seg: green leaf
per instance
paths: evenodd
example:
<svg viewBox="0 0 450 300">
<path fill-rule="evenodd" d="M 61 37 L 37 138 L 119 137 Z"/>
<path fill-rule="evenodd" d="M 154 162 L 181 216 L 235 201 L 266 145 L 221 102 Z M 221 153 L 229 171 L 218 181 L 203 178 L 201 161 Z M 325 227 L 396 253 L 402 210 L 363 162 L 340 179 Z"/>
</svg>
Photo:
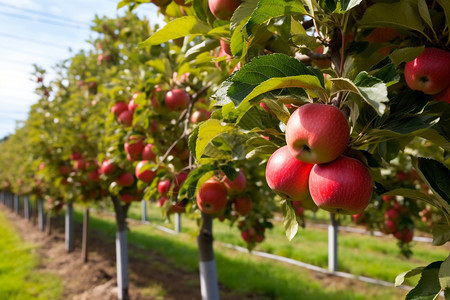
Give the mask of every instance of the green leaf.
<svg viewBox="0 0 450 300">
<path fill-rule="evenodd" d="M 422 33 L 424 28 L 417 6 L 417 2 L 414 0 L 402 0 L 395 3 L 376 3 L 369 7 L 367 9 L 361 21 L 361 25 L 367 27 L 392 27 L 401 29 L 414 30 Z"/>
<path fill-rule="evenodd" d="M 433 30 L 433 26 L 431 18 L 426 1 L 427 0 L 418 0 L 417 4 L 419 13 L 423 21 L 427 24 L 429 28 Z"/>
<path fill-rule="evenodd" d="M 281 204 L 281 209 L 284 217 L 283 224 L 283 225 L 285 229 L 286 235 L 289 240 L 292 240 L 296 234 L 298 230 L 298 225 L 297 218 L 295 214 L 295 212 L 290 202 L 292 201 L 288 200 L 283 200 L 279 203 Z"/>
<path fill-rule="evenodd" d="M 443 245 L 447 242 L 450 241 L 450 225 L 445 223 L 434 223 L 432 228 L 433 240 L 432 244 L 435 246 L 439 246 Z"/>
<path fill-rule="evenodd" d="M 441 289 L 446 291 L 446 292 L 450 290 L 450 254 L 442 264 L 441 264 L 439 272 L 439 280 L 441 288 Z"/>
<path fill-rule="evenodd" d="M 300 1 L 296 0 L 260 0 L 256 8 L 253 12 L 249 20 L 246 25 L 246 30 L 248 35 L 251 35 L 253 27 L 265 23 L 271 19 L 278 17 L 292 15 L 304 15 L 306 12 L 303 6 Z"/>
<path fill-rule="evenodd" d="M 338 3 L 336 10 L 333 12 L 340 13 L 344 13 L 355 7 L 360 4 L 362 0 L 339 0 Z"/>
<path fill-rule="evenodd" d="M 358 81 L 360 82 L 361 86 L 358 86 L 350 80 L 346 78 L 332 78 L 331 80 L 333 83 L 333 92 L 336 93 L 340 91 L 348 91 L 357 94 L 371 106 L 372 106 L 379 115 L 383 115 L 386 107 L 382 102 L 388 102 L 387 93 L 387 88 L 385 84 L 380 80 L 367 74 L 366 72 L 361 72 L 363 73 L 358 74 L 357 78 L 359 77 Z M 372 79 L 376 79 L 380 82 L 374 84 L 371 86 L 366 86 Z"/>
<path fill-rule="evenodd" d="M 417 275 L 422 273 L 422 272 L 425 267 L 417 267 L 417 268 L 407 271 L 398 275 L 395 280 L 395 286 L 397 287 L 403 284 L 404 280 L 407 278 L 409 278 Z"/>
<path fill-rule="evenodd" d="M 190 35 L 194 35 L 205 34 L 211 29 L 209 26 L 193 16 L 185 16 L 180 18 L 175 19 L 167 24 L 160 30 L 155 33 L 145 41 L 140 43 L 138 47 L 144 47 L 148 46 L 157 45 L 164 43 L 170 40 Z"/>
<path fill-rule="evenodd" d="M 216 137 L 223 133 L 232 131 L 235 129 L 234 126 L 224 124 L 219 120 L 214 119 L 210 119 L 205 122 L 199 125 L 199 129 L 198 136 L 195 149 L 196 159 L 200 160 L 205 149 L 210 142 Z"/>
<path fill-rule="evenodd" d="M 439 262 L 434 262 L 424 268 L 421 273 L 422 273 L 421 277 L 418 283 L 415 288 L 414 288 L 406 295 L 405 300 L 420 300 L 431 299 L 429 300 L 435 299 L 435 296 L 439 294 L 441 290 L 439 280 L 439 271 L 442 261 L 437 261 Z"/>
<path fill-rule="evenodd" d="M 246 25 L 242 21 L 249 18 L 252 14 L 258 4 L 258 0 L 247 0 L 242 3 L 235 11 L 230 21 L 230 26 L 231 30 L 235 32 L 241 30 L 237 27 L 242 27 Z"/>
<path fill-rule="evenodd" d="M 401 196 L 415 200 L 423 201 L 430 204 L 434 206 L 438 206 L 435 200 L 427 195 L 419 191 L 411 189 L 403 188 L 398 188 L 393 190 L 392 190 L 383 194 L 384 195 L 397 195 Z"/>
<path fill-rule="evenodd" d="M 200 54 L 204 52 L 206 52 L 218 47 L 219 45 L 219 41 L 215 39 L 208 39 L 194 46 L 189 48 L 185 53 L 185 59 L 186 61 L 190 61 L 194 59 Z"/>
<path fill-rule="evenodd" d="M 418 157 L 420 158 L 413 158 L 413 164 L 416 168 L 420 176 L 424 179 L 427 184 L 438 197 L 445 201 L 448 207 L 450 207 L 450 170 L 445 166 L 439 162 L 433 159 Z"/>
<path fill-rule="evenodd" d="M 444 11 L 446 18 L 446 23 L 449 24 L 450 24 L 450 1 L 446 0 L 438 0 L 436 1 L 440 4 Z"/>
<path fill-rule="evenodd" d="M 401 63 L 405 62 L 408 62 L 413 60 L 423 52 L 425 48 L 425 46 L 419 46 L 417 47 L 406 47 L 399 49 L 394 50 L 389 56 L 392 61 L 395 65 L 397 68 Z"/>
</svg>

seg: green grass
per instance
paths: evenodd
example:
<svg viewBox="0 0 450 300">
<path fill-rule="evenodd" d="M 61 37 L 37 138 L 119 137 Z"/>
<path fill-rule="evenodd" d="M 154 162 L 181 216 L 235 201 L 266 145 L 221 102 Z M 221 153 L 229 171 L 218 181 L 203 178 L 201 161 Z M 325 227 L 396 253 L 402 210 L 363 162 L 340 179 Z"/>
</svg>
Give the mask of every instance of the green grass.
<svg viewBox="0 0 450 300">
<path fill-rule="evenodd" d="M 39 259 L 37 255 L 33 253 L 35 249 L 35 246 L 23 242 L 15 228 L 8 222 L 3 212 L 0 211 L 0 299 L 17 300 L 31 300 L 60 299 L 62 294 L 62 284 L 60 278 L 56 275 L 37 270 L 36 269 L 39 263 Z"/>
<path fill-rule="evenodd" d="M 388 237 L 383 238 L 354 233 L 340 233 L 338 239 L 338 258 L 339 270 L 357 275 L 367 276 L 386 281 L 394 282 L 396 276 L 405 271 L 421 266 L 425 266 L 434 261 L 445 259 L 448 255 L 448 247 L 434 247 L 429 244 L 416 242 L 413 243 L 413 255 L 409 260 L 401 255 L 395 239 Z M 273 230 L 266 231 L 266 240 L 254 249 L 294 259 L 326 268 L 328 264 L 328 233 L 326 229 L 308 227 L 304 229 L 300 229 L 296 237 L 291 242 L 286 239 L 282 224 L 276 222 Z M 229 223 L 214 220 L 214 234 L 215 240 L 245 247 L 245 244 L 240 237 L 237 227 L 230 228 Z M 173 228 L 173 224 L 167 222 L 162 216 L 158 208 L 152 205 L 148 210 L 148 218 L 151 222 Z M 182 220 L 182 232 L 195 236 L 198 229 L 195 221 L 183 215 Z M 129 215 L 131 218 L 140 219 L 141 215 L 140 205 L 136 203 L 131 207 Z M 406 284 L 415 285 L 418 279 L 414 277 L 407 280 Z"/>
<path fill-rule="evenodd" d="M 309 271 L 293 266 L 256 257 L 246 253 L 237 252 L 219 244 L 215 244 L 215 254 L 217 265 L 219 281 L 228 288 L 242 296 L 251 293 L 258 293 L 258 299 L 371 299 L 400 299 L 405 292 L 394 288 L 381 288 L 377 286 L 361 283 L 362 289 L 355 290 L 351 287 L 326 283 L 318 279 Z M 198 256 L 196 240 L 188 234 L 176 235 L 170 235 L 160 231 L 151 226 L 145 225 L 133 225 L 128 235 L 129 243 L 142 250 L 154 251 L 187 272 L 198 272 Z M 90 223 L 91 228 L 103 232 L 106 236 L 114 238 L 115 232 L 115 226 L 113 216 L 93 214 Z M 77 213 L 75 219 L 81 222 L 82 217 L 81 213 Z M 339 282 L 340 278 L 333 278 L 334 282 Z M 144 262 L 146 257 L 140 257 Z"/>
</svg>

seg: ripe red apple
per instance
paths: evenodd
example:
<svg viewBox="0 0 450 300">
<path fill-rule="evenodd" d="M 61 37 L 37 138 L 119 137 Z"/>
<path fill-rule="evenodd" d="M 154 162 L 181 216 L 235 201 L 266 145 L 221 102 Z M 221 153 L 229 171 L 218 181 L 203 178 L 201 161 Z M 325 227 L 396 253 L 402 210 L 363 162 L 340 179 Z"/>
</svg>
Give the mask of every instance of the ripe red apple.
<svg viewBox="0 0 450 300">
<path fill-rule="evenodd" d="M 189 106 L 190 100 L 190 96 L 185 90 L 177 88 L 166 93 L 165 98 L 165 102 L 167 107 L 172 111 L 181 111 L 185 109 Z"/>
<path fill-rule="evenodd" d="M 444 102 L 450 104 L 450 85 L 441 92 L 435 95 L 432 96 L 433 100 L 438 101 Z"/>
<path fill-rule="evenodd" d="M 420 90 L 426 94 L 433 95 L 440 93 L 450 85 L 450 53 L 444 50 L 436 48 L 426 48 L 417 58 L 412 61 L 406 63 L 404 73 L 406 82 L 409 87 L 414 90 Z"/>
<path fill-rule="evenodd" d="M 292 155 L 299 160 L 309 163 L 320 164 L 329 162 L 334 160 L 340 156 L 346 148 L 349 141 L 349 125 L 343 113 L 336 106 L 314 103 L 310 103 L 302 106 L 295 111 L 290 117 L 286 127 L 286 141 Z"/>
<path fill-rule="evenodd" d="M 153 151 L 154 145 L 152 144 L 149 144 L 145 145 L 142 151 L 142 156 L 143 160 L 146 160 L 155 161 L 156 156 L 154 152 Z"/>
<path fill-rule="evenodd" d="M 404 243 L 408 243 L 412 241 L 413 239 L 413 235 L 414 233 L 412 229 L 408 228 L 404 228 L 402 231 L 398 231 L 394 233 L 394 237 Z"/>
<path fill-rule="evenodd" d="M 162 207 L 163 207 L 166 202 L 168 199 L 169 198 L 162 196 L 164 197 L 161 197 L 158 201 L 157 206 Z"/>
<path fill-rule="evenodd" d="M 385 203 L 390 203 L 395 202 L 396 199 L 395 196 L 391 195 L 384 195 L 383 194 L 382 199 Z"/>
<path fill-rule="evenodd" d="M 304 215 L 304 208 L 301 204 L 300 201 L 292 201 L 292 205 L 295 212 L 296 216 L 300 217 Z"/>
<path fill-rule="evenodd" d="M 125 187 L 131 186 L 134 182 L 134 177 L 132 173 L 126 172 L 122 174 L 114 181 L 120 186 Z"/>
<path fill-rule="evenodd" d="M 230 20 L 234 12 L 241 3 L 241 1 L 237 0 L 208 0 L 208 2 L 209 8 L 211 12 L 217 19 L 224 20 Z"/>
<path fill-rule="evenodd" d="M 105 175 L 110 175 L 114 173 L 117 168 L 117 165 L 113 163 L 109 160 L 104 160 L 106 161 L 103 161 L 101 166 L 100 168 L 100 172 Z"/>
<path fill-rule="evenodd" d="M 111 112 L 115 114 L 117 116 L 119 116 L 123 111 L 128 110 L 128 106 L 125 102 L 121 101 L 117 102 L 116 102 L 111 109 Z"/>
<path fill-rule="evenodd" d="M 166 194 L 170 191 L 171 183 L 170 179 L 167 179 L 163 180 L 159 180 L 157 188 L 159 193 L 163 196 L 168 195 Z"/>
<path fill-rule="evenodd" d="M 122 194 L 120 196 L 122 201 L 126 203 L 127 203 L 131 202 L 135 200 L 135 197 L 134 196 L 127 193 Z"/>
<path fill-rule="evenodd" d="M 302 201 L 310 197 L 308 183 L 311 170 L 314 165 L 307 163 L 301 161 L 292 156 L 287 146 L 284 146 L 275 151 L 271 156 L 266 166 L 266 181 L 271 189 L 285 198 L 290 198 L 291 200 Z"/>
<path fill-rule="evenodd" d="M 230 193 L 239 193 L 243 192 L 246 186 L 247 181 L 243 171 L 241 168 L 236 178 L 232 181 L 227 177 L 225 176 L 223 183 Z"/>
<path fill-rule="evenodd" d="M 96 182 L 100 181 L 100 172 L 99 174 L 98 170 L 94 170 L 90 172 L 88 176 L 89 176 L 89 178 L 92 182 Z"/>
<path fill-rule="evenodd" d="M 178 194 L 179 189 L 180 187 L 187 178 L 188 177 L 188 173 L 186 172 L 180 172 L 175 176 L 175 180 L 174 185 L 175 183 L 173 190 L 173 194 Z"/>
<path fill-rule="evenodd" d="M 235 203 L 234 207 L 236 212 L 242 216 L 246 216 L 247 215 L 251 212 L 252 208 L 252 201 L 250 197 L 246 196 L 242 196 L 235 199 Z"/>
<path fill-rule="evenodd" d="M 146 183 L 148 183 L 152 181 L 156 176 L 157 171 L 152 171 L 149 165 L 149 162 L 144 160 L 138 163 L 135 170 L 135 174 L 138 179 Z"/>
<path fill-rule="evenodd" d="M 198 110 L 193 112 L 191 115 L 190 121 L 195 124 L 196 124 L 209 119 L 212 113 L 207 110 L 202 108 Z"/>
<path fill-rule="evenodd" d="M 39 166 L 39 170 L 44 170 L 46 165 L 44 164 L 46 163 L 41 163 Z"/>
<path fill-rule="evenodd" d="M 68 175 L 72 170 L 70 166 L 65 165 L 61 165 L 60 167 L 59 165 L 59 171 L 60 175 Z"/>
<path fill-rule="evenodd" d="M 184 213 L 186 211 L 186 207 L 183 205 L 183 201 L 180 201 L 173 205 L 172 205 L 170 209 L 169 208 L 169 213 Z"/>
<path fill-rule="evenodd" d="M 70 160 L 77 160 L 82 158 L 82 154 L 80 152 L 76 151 L 77 152 L 73 152 L 70 157 Z"/>
<path fill-rule="evenodd" d="M 140 136 L 131 136 L 129 140 L 124 144 L 124 149 L 127 154 L 134 160 L 137 160 L 141 158 L 143 150 L 144 150 L 144 142 L 142 137 Z"/>
<path fill-rule="evenodd" d="M 395 221 L 399 218 L 399 211 L 394 208 L 389 208 L 385 213 L 385 219 Z"/>
<path fill-rule="evenodd" d="M 131 126 L 133 121 L 133 113 L 127 109 L 119 114 L 118 119 L 119 123 L 120 123 L 126 126 Z"/>
<path fill-rule="evenodd" d="M 352 214 L 352 219 L 355 224 L 363 224 L 364 214 L 362 211 L 361 213 L 353 215 Z"/>
<path fill-rule="evenodd" d="M 86 161 L 82 158 L 75 160 L 74 164 L 74 168 L 77 170 L 85 170 L 86 168 Z"/>
<path fill-rule="evenodd" d="M 309 187 L 312 198 L 318 207 L 334 213 L 349 214 L 357 214 L 363 211 L 368 205 L 372 195 L 373 185 L 371 177 L 369 172 L 361 162 L 352 158 L 342 156 L 337 159 L 329 163 L 315 165 L 312 169 L 309 178 Z"/>
<path fill-rule="evenodd" d="M 216 178 L 212 178 L 203 183 L 198 192 L 196 197 L 198 206 L 201 211 L 206 214 L 212 214 L 220 212 L 226 206 L 227 202 L 227 190 L 223 184 L 219 182 Z"/>
<path fill-rule="evenodd" d="M 138 93 L 134 93 L 130 101 L 129 101 L 127 109 L 133 113 L 134 113 L 135 110 L 138 106 L 139 105 L 135 103 L 135 99 L 142 93 L 140 92 L 136 92 Z"/>
<path fill-rule="evenodd" d="M 224 39 L 220 39 L 220 45 L 222 52 L 226 54 L 227 55 L 232 56 L 232 53 L 230 48 L 230 44 Z"/>
<path fill-rule="evenodd" d="M 375 29 L 367 36 L 367 40 L 370 44 L 379 43 L 387 43 L 394 39 L 394 38 L 399 37 L 401 36 L 400 32 L 395 29 L 386 27 L 379 27 Z M 379 49 L 378 52 L 384 56 L 385 56 L 389 55 L 391 48 L 390 46 L 386 46 Z"/>
<path fill-rule="evenodd" d="M 397 231 L 397 226 L 395 221 L 391 220 L 385 220 L 385 226 L 384 233 L 387 234 L 393 233 Z"/>
</svg>

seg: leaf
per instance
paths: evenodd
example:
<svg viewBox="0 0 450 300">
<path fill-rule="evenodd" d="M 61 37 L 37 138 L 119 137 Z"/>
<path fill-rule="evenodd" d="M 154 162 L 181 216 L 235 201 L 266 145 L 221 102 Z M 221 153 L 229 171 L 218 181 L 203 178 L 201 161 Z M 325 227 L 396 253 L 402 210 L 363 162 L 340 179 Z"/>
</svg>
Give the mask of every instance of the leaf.
<svg viewBox="0 0 450 300">
<path fill-rule="evenodd" d="M 429 300 L 435 299 L 435 296 L 439 294 L 441 290 L 439 280 L 439 269 L 443 261 L 438 261 L 430 264 L 423 269 L 421 273 L 422 273 L 421 277 L 418 283 L 415 288 L 414 288 L 406 295 L 405 300 L 420 300 L 431 299 Z"/>
<path fill-rule="evenodd" d="M 442 264 L 441 264 L 439 272 L 439 279 L 440 285 L 442 290 L 446 290 L 446 292 L 450 290 L 450 254 Z"/>
<path fill-rule="evenodd" d="M 219 41 L 215 39 L 208 39 L 194 46 L 189 48 L 185 53 L 185 59 L 186 61 L 190 61 L 194 59 L 200 54 L 211 50 L 219 46 Z"/>
<path fill-rule="evenodd" d="M 258 2 L 258 0 L 249 0 L 242 2 L 242 3 L 235 11 L 230 21 L 230 29 L 236 33 L 236 31 L 240 31 L 239 27 L 243 28 L 242 27 L 246 25 L 242 21 L 248 18 L 252 15 L 253 12 L 257 6 Z M 243 24 L 240 23 L 242 22 Z"/>
<path fill-rule="evenodd" d="M 390 190 L 390 191 L 383 194 L 384 195 L 396 195 L 403 196 L 403 197 L 426 202 L 434 206 L 438 206 L 437 205 L 433 198 L 431 198 L 425 194 L 419 191 L 411 189 L 403 188 L 396 188 L 398 189 Z"/>
<path fill-rule="evenodd" d="M 306 12 L 303 6 L 300 1 L 296 0 L 260 0 L 256 8 L 253 12 L 249 20 L 245 26 L 248 35 L 251 35 L 253 27 L 265 23 L 271 19 L 278 17 L 292 15 L 304 15 Z"/>
<path fill-rule="evenodd" d="M 340 0 L 336 9 L 334 12 L 339 13 L 344 13 L 355 7 L 360 4 L 362 0 Z"/>
<path fill-rule="evenodd" d="M 295 212 L 290 202 L 290 200 L 283 200 L 279 203 L 281 204 L 281 209 L 284 217 L 283 224 L 285 231 L 288 240 L 292 240 L 295 236 L 298 230 L 298 225 L 297 218 L 295 214 Z"/>
<path fill-rule="evenodd" d="M 433 30 L 433 26 L 431 18 L 426 1 L 427 0 L 418 0 L 417 4 L 419 13 L 423 21 L 427 24 L 429 28 Z"/>
<path fill-rule="evenodd" d="M 357 94 L 371 106 L 372 106 L 379 115 L 383 115 L 386 107 L 382 102 L 388 102 L 386 85 L 382 82 L 376 83 L 370 87 L 359 87 L 354 83 L 350 80 L 346 78 L 332 78 L 331 80 L 333 84 L 333 92 L 336 93 L 340 91 L 348 91 Z"/>
<path fill-rule="evenodd" d="M 225 132 L 230 132 L 234 130 L 234 126 L 224 124 L 220 121 L 215 119 L 210 119 L 205 122 L 199 125 L 199 129 L 198 136 L 195 149 L 196 159 L 199 160 L 202 156 L 203 152 L 208 144 L 216 137 L 221 134 Z"/>
<path fill-rule="evenodd" d="M 423 52 L 425 48 L 425 46 L 419 46 L 417 47 L 406 47 L 399 49 L 394 50 L 389 56 L 392 61 L 395 65 L 397 68 L 401 63 L 405 62 L 408 62 L 413 60 Z"/>
<path fill-rule="evenodd" d="M 450 24 L 450 1 L 446 0 L 438 0 L 436 1 L 440 4 L 444 11 L 446 18 L 446 23 L 449 24 Z"/>
<path fill-rule="evenodd" d="M 178 18 L 168 23 L 161 29 L 155 33 L 146 40 L 140 43 L 138 47 L 144 47 L 148 46 L 157 45 L 164 43 L 170 40 L 190 35 L 206 34 L 211 29 L 209 26 L 193 16 L 183 16 L 185 17 Z"/>
<path fill-rule="evenodd" d="M 432 228 L 433 240 L 432 244 L 435 246 L 439 246 L 443 245 L 447 242 L 450 241 L 450 225 L 445 223 L 434 223 Z"/>
<path fill-rule="evenodd" d="M 403 284 L 404 280 L 407 278 L 409 278 L 417 275 L 422 273 L 422 272 L 425 267 L 417 267 L 417 268 L 407 271 L 398 275 L 395 280 L 395 286 L 397 287 Z"/>
<path fill-rule="evenodd" d="M 431 159 L 419 157 L 420 158 L 413 158 L 413 164 L 416 168 L 419 174 L 422 178 L 437 196 L 446 202 L 447 206 L 450 207 L 450 170 L 438 161 Z"/>
<path fill-rule="evenodd" d="M 367 9 L 361 21 L 361 25 L 367 27 L 392 27 L 401 29 L 414 30 L 422 33 L 424 26 L 421 20 L 417 7 L 417 2 L 413 0 L 402 0 L 395 3 L 376 3 L 369 7 Z"/>
</svg>

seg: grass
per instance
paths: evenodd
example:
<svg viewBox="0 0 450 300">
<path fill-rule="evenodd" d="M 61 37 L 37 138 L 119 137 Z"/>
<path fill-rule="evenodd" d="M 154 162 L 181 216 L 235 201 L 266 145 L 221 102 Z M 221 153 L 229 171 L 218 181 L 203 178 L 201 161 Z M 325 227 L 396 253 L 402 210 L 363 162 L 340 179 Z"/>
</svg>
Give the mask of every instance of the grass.
<svg viewBox="0 0 450 300">
<path fill-rule="evenodd" d="M 341 279 L 335 278 L 326 283 L 318 279 L 310 272 L 301 268 L 256 257 L 248 254 L 235 251 L 219 244 L 215 244 L 215 254 L 217 265 L 219 282 L 241 296 L 256 292 L 259 299 L 347 299 L 400 299 L 406 292 L 393 288 L 381 288 L 377 286 L 361 283 L 360 289 L 356 290 L 349 286 L 335 285 Z M 187 234 L 177 235 L 169 235 L 147 225 L 132 225 L 132 229 L 128 235 L 129 243 L 144 250 L 153 251 L 163 256 L 170 262 L 187 272 L 198 272 L 198 255 L 196 241 L 192 236 Z M 114 238 L 115 232 L 115 225 L 112 216 L 93 213 L 90 223 L 91 228 L 102 232 L 110 238 Z M 75 219 L 81 222 L 82 217 L 81 213 L 77 213 Z M 140 258 L 145 261 L 145 257 Z"/>
<path fill-rule="evenodd" d="M 338 239 L 338 258 L 339 270 L 357 275 L 367 276 L 386 281 L 394 282 L 396 276 L 405 271 L 421 266 L 425 266 L 434 261 L 445 259 L 448 255 L 448 247 L 434 247 L 429 244 L 416 242 L 413 243 L 413 258 L 407 259 L 401 255 L 395 239 L 388 237 L 383 238 L 354 233 L 340 233 Z M 328 264 L 328 233 L 326 229 L 308 227 L 300 230 L 296 237 L 291 242 L 286 239 L 282 224 L 276 222 L 273 230 L 266 231 L 266 240 L 254 249 L 294 259 L 326 268 Z M 214 234 L 215 240 L 245 247 L 237 228 L 230 228 L 229 223 L 215 220 L 214 225 Z M 152 206 L 148 210 L 148 218 L 151 222 L 173 228 L 173 224 L 168 223 L 161 215 L 159 208 Z M 198 230 L 195 221 L 183 215 L 182 220 L 182 232 L 195 236 Z M 130 218 L 141 219 L 141 207 L 137 203 L 132 206 L 129 214 Z M 406 280 L 406 284 L 415 285 L 419 277 Z"/>
<path fill-rule="evenodd" d="M 34 299 L 38 300 L 53 299 L 60 299 L 62 294 L 62 285 L 61 281 L 57 275 L 47 273 L 36 269 L 39 263 L 39 258 L 34 252 L 36 247 L 22 241 L 17 231 L 8 221 L 4 213 L 0 211 L 0 299 L 17 300 L 25 300 Z"/>
</svg>

